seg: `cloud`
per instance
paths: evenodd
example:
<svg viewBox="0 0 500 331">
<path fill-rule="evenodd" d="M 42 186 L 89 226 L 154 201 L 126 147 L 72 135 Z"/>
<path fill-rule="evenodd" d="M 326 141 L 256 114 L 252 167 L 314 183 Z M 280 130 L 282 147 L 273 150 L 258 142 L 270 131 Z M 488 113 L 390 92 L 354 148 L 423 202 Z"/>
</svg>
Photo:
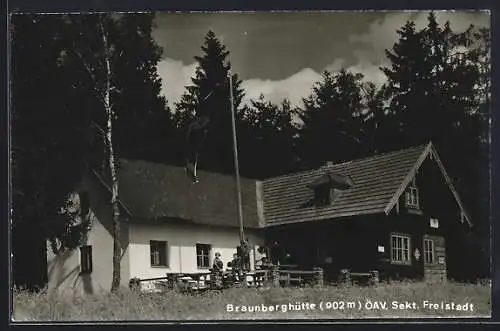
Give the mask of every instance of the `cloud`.
<svg viewBox="0 0 500 331">
<path fill-rule="evenodd" d="M 242 102 L 248 103 L 250 99 L 257 99 L 261 94 L 264 95 L 265 99 L 275 103 L 280 103 L 285 98 L 289 99 L 292 105 L 299 105 L 303 97 L 305 97 L 310 93 L 315 82 L 319 80 L 321 76 L 321 74 L 309 68 L 305 68 L 285 79 L 275 81 L 271 80 L 251 79 L 243 81 L 242 85 L 245 90 L 246 94 L 245 98 Z"/>
<path fill-rule="evenodd" d="M 264 80 L 257 78 L 249 79 L 241 82 L 246 94 L 242 102 L 248 104 L 251 99 L 257 99 L 262 94 L 266 100 L 276 103 L 280 103 L 285 98 L 289 99 L 292 105 L 297 106 L 302 105 L 302 98 L 306 98 L 310 94 L 315 83 L 321 80 L 321 73 L 309 68 L 305 68 L 282 80 Z M 191 84 L 191 78 L 194 74 L 196 66 L 195 63 L 187 65 L 180 61 L 169 59 L 165 59 L 159 63 L 158 68 L 159 75 L 162 79 L 162 92 L 166 97 L 171 106 L 176 102 L 178 102 L 185 91 L 185 87 Z M 367 63 L 359 63 L 355 65 L 345 68 L 354 72 L 359 72 L 365 74 L 365 79 L 374 82 L 378 87 L 384 82 L 385 76 L 379 71 L 378 66 Z M 345 67 L 343 59 L 338 59 L 324 69 L 326 70 L 336 72 Z"/>
<path fill-rule="evenodd" d="M 295 105 L 299 105 L 303 96 L 304 98 L 310 93 L 314 83 L 320 79 L 321 75 L 310 68 L 306 68 L 282 80 L 277 81 L 269 80 L 264 80 L 256 78 L 243 81 L 242 85 L 245 90 L 246 95 L 243 101 L 245 103 L 249 103 L 250 99 L 257 99 L 262 93 L 266 99 L 279 104 L 284 98 L 288 98 Z M 192 84 L 190 79 L 194 74 L 196 66 L 195 63 L 187 65 L 180 61 L 169 59 L 163 59 L 158 66 L 158 72 L 162 80 L 162 92 L 166 97 L 171 106 L 176 102 L 178 102 L 185 91 L 185 86 Z"/>
<path fill-rule="evenodd" d="M 381 87 L 387 80 L 385 75 L 380 69 L 380 65 L 365 62 L 361 62 L 353 66 L 348 67 L 347 70 L 353 72 L 358 73 L 362 73 L 364 76 L 363 80 L 365 81 L 374 83 L 376 87 Z"/>
<path fill-rule="evenodd" d="M 401 28 L 408 21 L 414 21 L 417 30 L 424 28 L 428 22 L 427 18 L 429 14 L 426 10 L 417 12 L 407 11 L 408 12 L 389 13 L 382 18 L 371 23 L 367 32 L 349 37 L 350 41 L 359 45 L 365 46 L 365 48 L 357 51 L 358 58 L 362 60 L 368 60 L 382 64 L 385 59 L 385 49 L 391 49 L 398 38 L 397 30 Z M 449 20 L 451 29 L 456 32 L 463 32 L 472 24 L 477 27 L 489 26 L 490 15 L 485 11 L 481 12 L 477 11 L 451 11 L 439 11 L 435 12 L 438 24 L 442 26 Z"/>
<path fill-rule="evenodd" d="M 174 103 L 179 101 L 182 95 L 185 91 L 185 87 L 191 84 L 191 79 L 194 75 L 196 67 L 196 63 L 186 65 L 181 61 L 166 58 L 159 62 L 158 67 L 158 73 L 162 80 L 162 94 L 166 97 L 169 104 L 172 107 Z"/>
<path fill-rule="evenodd" d="M 292 105 L 297 106 L 302 106 L 302 98 L 306 97 L 310 94 L 315 83 L 321 80 L 321 73 L 308 68 L 306 68 L 282 80 L 274 81 L 270 80 L 252 79 L 244 81 L 243 86 L 246 92 L 246 97 L 243 102 L 247 102 L 251 99 L 257 99 L 262 93 L 266 99 L 275 103 L 279 103 L 285 98 L 289 99 Z M 337 59 L 332 63 L 323 69 L 332 72 L 337 72 L 343 68 L 349 71 L 364 74 L 364 81 L 371 81 L 379 88 L 386 80 L 386 78 L 379 68 L 379 65 L 364 61 L 359 62 L 351 66 L 345 66 L 346 61 L 343 59 Z"/>
<path fill-rule="evenodd" d="M 408 20 L 415 21 L 417 29 L 421 29 L 427 25 L 428 12 L 408 12 L 388 13 L 382 18 L 371 23 L 364 33 L 349 36 L 349 40 L 352 44 L 353 51 L 353 58 L 348 62 L 342 58 L 333 59 L 330 65 L 325 66 L 324 70 L 335 72 L 343 68 L 355 72 L 363 73 L 365 81 L 370 81 L 380 87 L 386 80 L 385 75 L 380 71 L 379 67 L 387 64 L 385 49 L 391 49 L 398 38 L 396 30 L 401 28 Z M 242 85 L 246 93 L 243 103 L 247 103 L 252 99 L 257 99 L 262 93 L 266 100 L 279 104 L 284 98 L 288 98 L 294 107 L 302 105 L 302 98 L 307 97 L 312 91 L 313 84 L 321 79 L 321 72 L 306 67 L 281 80 L 267 80 L 256 77 L 244 80 Z M 196 63 L 188 64 L 181 61 L 166 58 L 159 63 L 158 70 L 163 81 L 162 88 L 164 94 L 171 105 L 180 100 L 181 95 L 185 92 L 185 86 L 191 84 L 190 79 L 195 71 Z M 489 12 L 441 11 L 436 11 L 437 22 L 442 26 L 446 21 L 450 21 L 451 27 L 455 32 L 463 32 L 472 24 L 476 26 L 489 26 Z"/>
<path fill-rule="evenodd" d="M 377 20 L 370 24 L 368 31 L 364 33 L 356 35 L 352 35 L 348 38 L 352 43 L 356 43 L 361 47 L 354 51 L 358 63 L 350 67 L 351 70 L 363 73 L 366 80 L 375 83 L 375 85 L 380 86 L 386 81 L 386 77 L 379 69 L 380 66 L 388 65 L 385 53 L 385 49 L 391 49 L 398 38 L 397 30 L 401 28 L 408 21 L 414 21 L 417 30 L 425 28 L 428 23 L 428 12 L 409 12 L 388 13 L 384 18 Z M 470 11 L 435 11 L 437 23 L 442 27 L 446 22 L 450 22 L 451 29 L 455 32 L 462 32 L 468 29 L 471 24 L 477 27 L 484 27 L 490 25 L 490 17 L 488 12 Z"/>
</svg>

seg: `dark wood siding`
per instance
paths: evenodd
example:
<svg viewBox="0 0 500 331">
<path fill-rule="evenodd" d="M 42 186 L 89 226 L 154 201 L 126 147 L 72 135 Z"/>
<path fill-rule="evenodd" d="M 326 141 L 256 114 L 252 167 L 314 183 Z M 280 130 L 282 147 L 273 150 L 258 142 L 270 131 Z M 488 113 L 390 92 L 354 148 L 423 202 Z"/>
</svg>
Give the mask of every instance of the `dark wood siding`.
<svg viewBox="0 0 500 331">
<path fill-rule="evenodd" d="M 268 242 L 277 241 L 280 247 L 276 251 L 282 254 L 282 262 L 301 265 L 315 265 L 325 268 L 325 279 L 337 280 L 340 269 L 349 269 L 354 272 L 367 272 L 371 270 L 379 270 L 381 279 L 396 279 L 401 278 L 424 279 L 431 281 L 445 279 L 451 275 L 453 268 L 459 269 L 460 257 L 464 248 L 460 233 L 463 225 L 460 220 L 460 209 L 436 163 L 430 158 L 423 163 L 416 176 L 416 183 L 419 193 L 419 209 L 413 209 L 405 207 L 405 194 L 401 196 L 398 203 L 388 215 L 382 212 L 374 214 L 329 219 L 325 220 L 317 219 L 313 222 L 304 222 L 266 228 Z M 391 259 L 391 238 L 393 234 L 406 236 L 410 239 L 409 256 L 409 263 L 397 263 Z M 426 265 L 424 253 L 424 242 L 425 238 L 434 240 L 435 262 Z M 315 217 L 323 217 L 323 209 L 315 208 Z M 431 227 L 430 218 L 438 219 L 438 228 Z M 283 258 L 287 252 L 291 254 L 288 260 Z M 378 246 L 383 246 L 383 252 L 378 252 Z M 362 198 L 358 204 L 367 203 Z M 444 258 L 443 263 L 439 263 L 440 258 Z"/>
<path fill-rule="evenodd" d="M 454 263 L 458 262 L 461 249 L 457 235 L 461 226 L 460 219 L 460 210 L 437 165 L 429 158 L 423 164 L 416 177 L 416 182 L 419 192 L 419 209 L 406 208 L 404 194 L 399 200 L 399 206 L 392 211 L 385 222 L 380 226 L 384 228 L 386 239 L 386 245 L 391 248 L 391 234 L 403 234 L 411 237 L 411 266 L 391 262 L 390 250 L 385 253 L 382 263 L 382 275 L 393 278 L 418 278 L 433 281 L 447 278 L 450 257 Z M 424 241 L 426 239 L 433 239 L 435 247 L 435 263 L 425 265 L 424 246 Z M 438 219 L 438 228 L 431 227 L 430 218 Z M 415 256 L 415 249 L 418 249 L 419 259 Z M 445 262 L 439 263 L 440 258 Z"/>
<path fill-rule="evenodd" d="M 266 229 L 266 243 L 271 248 L 276 263 L 278 259 L 281 264 L 294 264 L 302 266 L 319 266 L 325 269 L 325 280 L 337 280 L 341 269 L 349 269 L 353 271 L 365 272 L 377 269 L 379 254 L 376 249 L 381 242 L 377 233 L 381 233 L 379 226 L 380 221 L 384 219 L 386 215 L 368 215 L 364 217 L 355 217 L 338 220 L 327 220 L 310 223 L 298 223 Z"/>
<path fill-rule="evenodd" d="M 397 279 L 404 278 L 422 278 L 424 269 L 421 256 L 417 259 L 414 253 L 417 248 L 422 253 L 422 240 L 424 231 L 423 220 L 423 216 L 419 215 L 406 213 L 401 211 L 400 214 L 395 213 L 387 216 L 380 226 L 383 228 L 382 236 L 385 248 L 385 253 L 381 254 L 380 259 L 381 278 L 393 278 Z M 408 264 L 393 261 L 392 256 L 392 235 L 405 236 L 410 239 L 410 260 Z"/>
</svg>

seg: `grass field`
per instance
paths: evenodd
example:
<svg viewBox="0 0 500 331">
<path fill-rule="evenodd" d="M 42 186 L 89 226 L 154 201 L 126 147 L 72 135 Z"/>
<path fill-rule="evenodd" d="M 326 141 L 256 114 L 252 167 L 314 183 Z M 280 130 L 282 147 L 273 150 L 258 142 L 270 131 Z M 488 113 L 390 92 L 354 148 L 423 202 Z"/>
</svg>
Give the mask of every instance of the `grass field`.
<svg viewBox="0 0 500 331">
<path fill-rule="evenodd" d="M 51 292 L 35 294 L 17 290 L 13 293 L 13 321 L 76 321 L 137 320 L 202 320 L 287 319 L 335 319 L 358 318 L 491 317 L 491 288 L 489 283 L 475 284 L 448 283 L 444 284 L 402 283 L 382 284 L 370 287 L 349 287 L 326 286 L 322 288 L 271 288 L 267 289 L 241 288 L 234 288 L 219 292 L 208 292 L 196 295 L 182 294 L 175 292 L 156 294 L 137 293 L 126 289 L 116 294 L 104 293 L 83 296 L 72 293 L 59 293 Z"/>
</svg>

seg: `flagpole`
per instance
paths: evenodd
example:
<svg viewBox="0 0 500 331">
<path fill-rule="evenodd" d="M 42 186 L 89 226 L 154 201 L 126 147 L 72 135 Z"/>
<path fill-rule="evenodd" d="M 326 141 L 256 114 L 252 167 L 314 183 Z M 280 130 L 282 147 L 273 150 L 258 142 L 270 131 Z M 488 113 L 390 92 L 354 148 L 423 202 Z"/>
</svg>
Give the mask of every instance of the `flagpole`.
<svg viewBox="0 0 500 331">
<path fill-rule="evenodd" d="M 238 155 L 237 140 L 235 114 L 234 104 L 233 89 L 231 69 L 228 72 L 229 79 L 230 99 L 230 105 L 232 121 L 233 146 L 234 158 L 235 170 L 236 180 L 237 202 L 237 215 L 239 222 L 240 242 L 243 246 L 244 240 L 243 216 L 242 209 L 241 183 L 240 181 L 239 166 Z"/>
</svg>

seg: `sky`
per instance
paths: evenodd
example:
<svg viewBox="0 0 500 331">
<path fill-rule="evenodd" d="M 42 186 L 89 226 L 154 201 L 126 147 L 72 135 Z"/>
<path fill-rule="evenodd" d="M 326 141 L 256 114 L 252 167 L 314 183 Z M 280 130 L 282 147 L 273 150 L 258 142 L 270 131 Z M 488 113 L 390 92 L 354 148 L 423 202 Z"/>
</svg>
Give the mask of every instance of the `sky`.
<svg viewBox="0 0 500 331">
<path fill-rule="evenodd" d="M 367 81 L 371 81 L 380 87 L 386 80 L 379 68 L 387 64 L 385 50 L 390 49 L 398 39 L 397 30 L 403 26 L 407 20 L 415 21 L 417 28 L 423 28 L 427 23 L 428 11 L 407 11 L 392 12 L 370 11 L 327 11 L 323 12 L 242 12 L 166 13 L 157 13 L 153 38 L 163 49 L 163 57 L 158 66 L 158 71 L 162 79 L 162 91 L 171 106 L 179 100 L 194 73 L 197 63 L 193 57 L 202 55 L 201 46 L 208 31 L 212 30 L 230 52 L 229 58 L 233 71 L 239 75 L 246 93 L 244 103 L 263 94 L 266 100 L 278 103 L 287 97 L 294 105 L 301 106 L 301 99 L 309 95 L 315 82 L 319 81 L 324 70 L 335 72 L 343 68 L 362 73 Z M 490 16 L 488 11 L 448 11 L 436 11 L 438 23 L 443 24 L 448 20 L 453 30 L 457 32 L 465 31 L 471 23 L 477 27 L 490 26 Z"/>
</svg>

